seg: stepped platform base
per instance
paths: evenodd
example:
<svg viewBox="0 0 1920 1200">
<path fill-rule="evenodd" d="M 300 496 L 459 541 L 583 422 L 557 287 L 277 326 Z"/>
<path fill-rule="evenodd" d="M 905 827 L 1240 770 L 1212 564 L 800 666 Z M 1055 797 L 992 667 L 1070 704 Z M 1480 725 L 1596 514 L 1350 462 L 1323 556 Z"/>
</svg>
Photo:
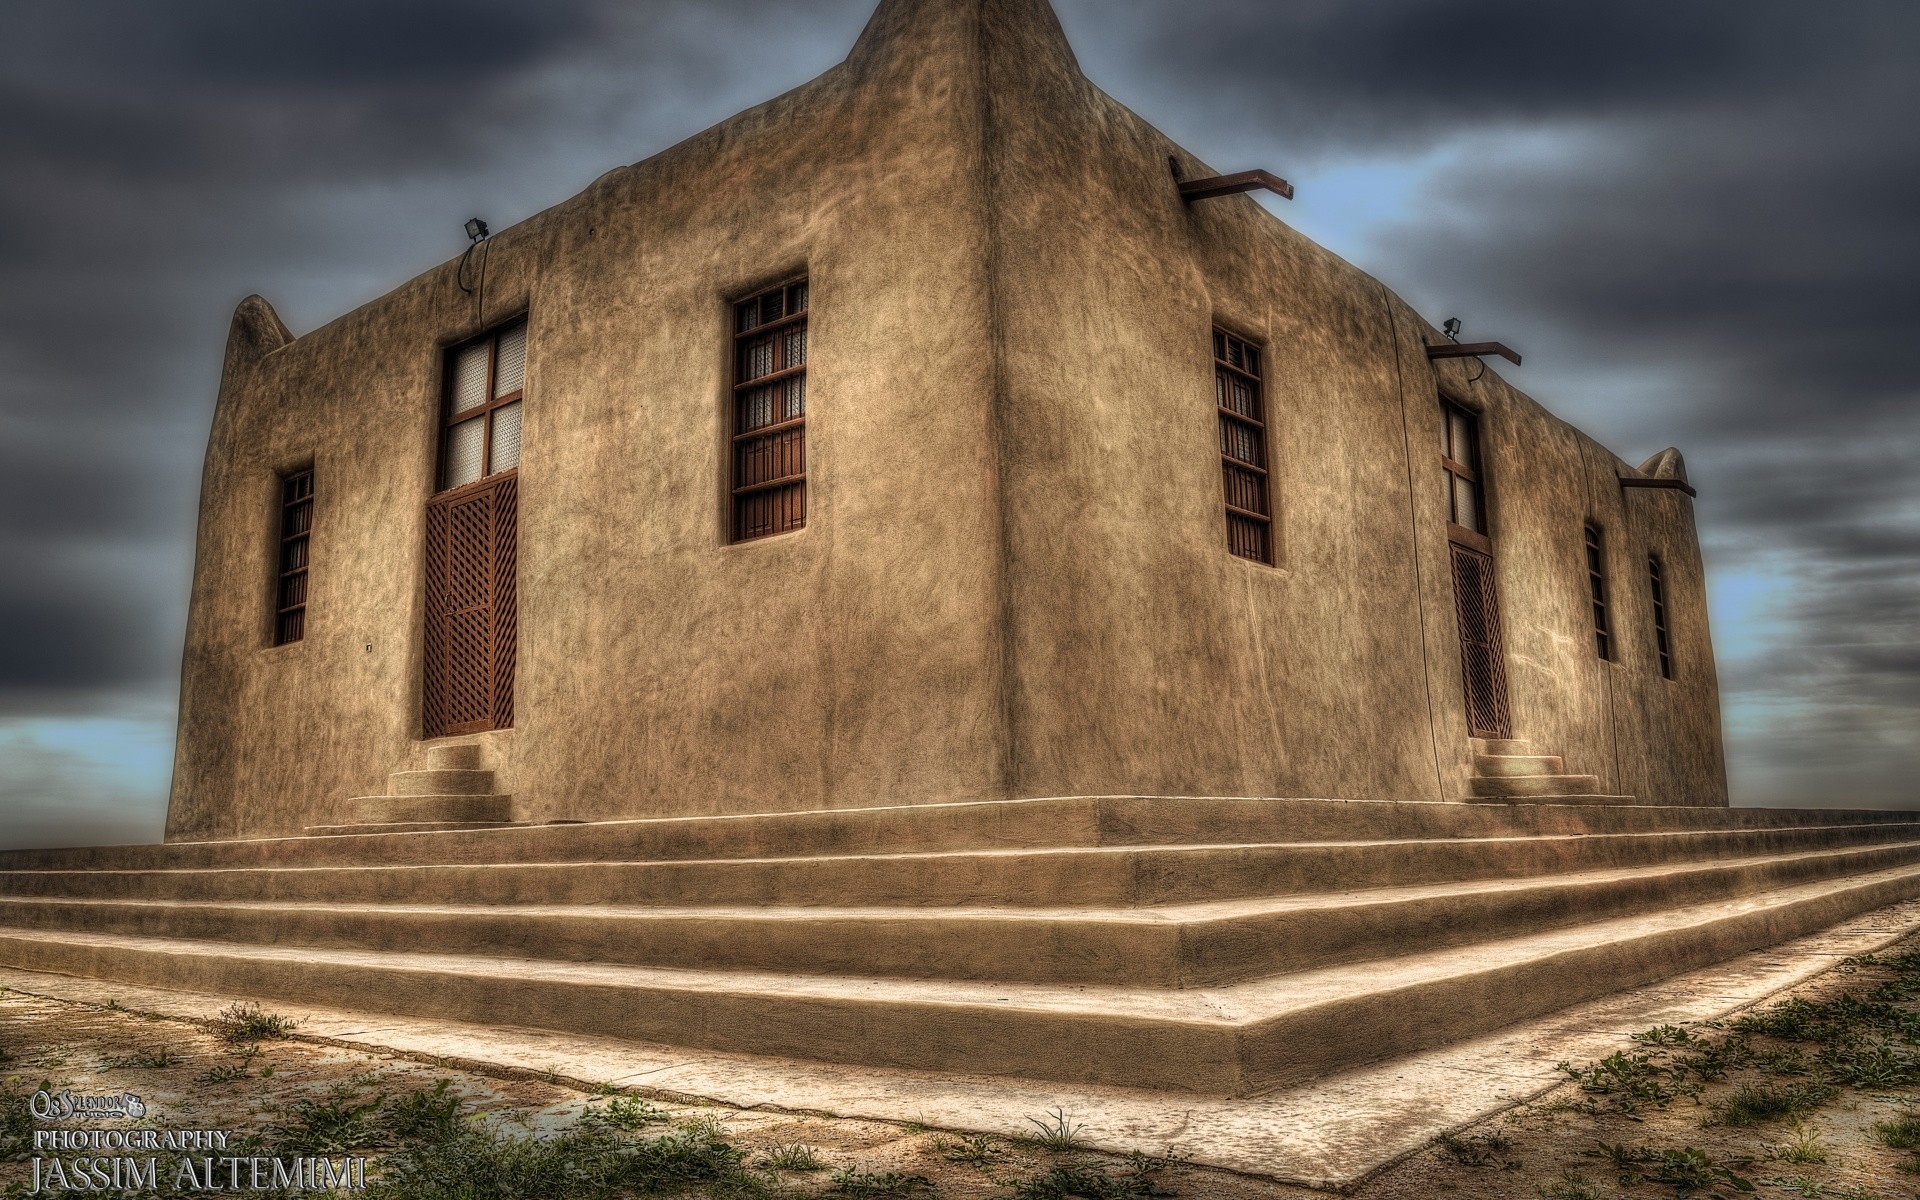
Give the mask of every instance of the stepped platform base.
<svg viewBox="0 0 1920 1200">
<path fill-rule="evenodd" d="M 216 988 L 274 1003 L 377 1009 L 393 1017 L 507 1024 L 730 1053 L 800 1057 L 861 1067 L 1032 1079 L 1213 1097 L 1249 1097 L 1466 1039 L 1795 938 L 1920 895 L 1920 813 L 1169 797 L 1066 797 L 1018 801 L 324 836 L 0 854 L 0 966 L 92 976 L 143 986 Z M 444 787 L 453 767 L 417 773 L 419 787 Z"/>
<path fill-rule="evenodd" d="M 1160 1152 L 1170 1146 L 1198 1163 L 1327 1190 L 1346 1188 L 1449 1131 L 1466 1127 L 1561 1084 L 1557 1061 L 1592 1061 L 1631 1046 L 1627 1035 L 1656 1025 L 1719 1018 L 1810 978 L 1850 955 L 1871 953 L 1920 930 L 1920 901 L 1907 901 L 1853 918 L 1824 931 L 1504 1029 L 1493 1035 L 1347 1072 L 1247 1101 L 1083 1085 L 1069 1087 L 981 1076 L 954 1076 L 702 1051 L 609 1038 L 378 1014 L 329 1007 L 274 1005 L 301 1021 L 296 1038 L 378 1051 L 498 1076 L 552 1076 L 585 1090 L 609 1086 L 672 1100 L 705 1100 L 742 1108 L 803 1111 L 1009 1136 L 1032 1132 L 1025 1120 L 1064 1106 L 1098 1149 Z M 0 987 L 59 999 L 204 1020 L 240 997 L 234 992 L 176 990 L 0 967 Z"/>
</svg>

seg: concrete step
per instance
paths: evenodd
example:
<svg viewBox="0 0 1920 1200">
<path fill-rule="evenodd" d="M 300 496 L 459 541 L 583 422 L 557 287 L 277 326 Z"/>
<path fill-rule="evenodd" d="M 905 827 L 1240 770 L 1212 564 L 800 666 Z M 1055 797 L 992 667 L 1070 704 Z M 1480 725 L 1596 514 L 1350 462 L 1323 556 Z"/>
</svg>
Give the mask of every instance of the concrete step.
<svg viewBox="0 0 1920 1200">
<path fill-rule="evenodd" d="M 274 1003 L 332 1005 L 368 1011 L 629 1038 L 720 1050 L 968 1074 L 995 1074 L 1233 1096 L 1254 1095 L 1340 1069 L 1460 1039 L 1806 933 L 1920 894 L 1920 867 L 1907 867 L 1515 938 L 1220 987 L 1182 990 L 880 979 L 531 961 L 487 956 L 369 952 L 9 929 L 0 931 L 0 963 L 26 969 L 238 994 Z"/>
<path fill-rule="evenodd" d="M 1487 777 L 1552 776 L 1564 773 L 1564 760 L 1561 756 L 1539 755 L 1504 755 L 1476 754 L 1473 759 L 1476 775 Z"/>
<path fill-rule="evenodd" d="M 350 803 L 360 824 L 371 825 L 406 823 L 483 823 L 504 824 L 512 820 L 512 796 L 496 794 L 449 793 L 371 796 L 354 798 Z"/>
<path fill-rule="evenodd" d="M 433 947 L 438 952 L 698 969 L 771 971 L 860 976 L 1187 988 L 1221 984 L 1533 933 L 1580 923 L 1741 896 L 1804 882 L 1920 864 L 1920 842 L 1689 865 L 1565 874 L 1543 879 L 1452 884 L 1138 909 L 644 908 L 610 906 L 415 906 L 0 897 L 0 927 L 387 952 Z"/>
<path fill-rule="evenodd" d="M 436 770 L 469 770 L 482 768 L 482 746 L 477 743 L 440 743 L 429 747 L 426 753 L 426 767 Z"/>
<path fill-rule="evenodd" d="M 751 858 L 841 854 L 1239 842 L 1259 844 L 1364 839 L 1484 837 L 1787 828 L 1920 821 L 1917 812 L 1695 808 L 1623 804 L 1629 798 L 1567 797 L 1580 803 L 1482 804 L 1259 798 L 1134 797 L 1058 798 L 460 830 L 255 839 L 142 846 L 0 851 L 0 869 L 134 869 Z"/>
<path fill-rule="evenodd" d="M 0 895 L 401 904 L 621 904 L 942 907 L 962 906 L 1045 907 L 1067 899 L 1091 907 L 1166 905 L 1376 887 L 1508 878 L 1889 844 L 1915 837 L 1912 822 L 1641 833 L 1239 845 L 1139 846 L 709 860 L 123 870 L 0 870 Z"/>
<path fill-rule="evenodd" d="M 1474 753 L 1492 755 L 1531 755 L 1532 742 L 1522 739 L 1501 739 L 1469 738 L 1470 748 Z"/>
<path fill-rule="evenodd" d="M 1579 796 L 1596 794 L 1601 791 L 1597 777 L 1585 775 L 1535 774 L 1510 777 L 1475 777 L 1469 781 L 1472 794 L 1482 797 L 1518 797 L 1539 798 L 1559 796 Z"/>
<path fill-rule="evenodd" d="M 338 836 L 490 829 L 514 826 L 516 823 L 509 821 L 403 821 L 308 827 L 307 836 Z"/>
<path fill-rule="evenodd" d="M 393 772 L 389 776 L 388 795 L 398 797 L 411 797 L 457 795 L 485 795 L 494 793 L 494 773 L 488 770 L 472 769 L 431 769 Z"/>
</svg>

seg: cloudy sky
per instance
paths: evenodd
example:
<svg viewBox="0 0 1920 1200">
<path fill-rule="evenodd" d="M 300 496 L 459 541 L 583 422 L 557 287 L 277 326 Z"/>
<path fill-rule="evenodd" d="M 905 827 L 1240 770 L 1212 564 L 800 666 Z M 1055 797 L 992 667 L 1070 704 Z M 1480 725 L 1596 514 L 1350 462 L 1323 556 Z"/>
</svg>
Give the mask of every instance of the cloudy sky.
<svg viewBox="0 0 1920 1200">
<path fill-rule="evenodd" d="M 1526 352 L 1510 378 L 1635 462 L 1672 443 L 1687 451 L 1708 558 L 1736 803 L 1892 804 L 1920 798 L 1920 68 L 1920 4 L 1863 0 L 1816 7 L 1777 0 L 1616 0 L 1601 6 L 1505 0 L 1056 0 L 1089 76 L 1222 170 L 1265 165 L 1299 186 L 1283 217 L 1380 278 L 1435 320 L 1451 315 Z M 873 0 L 285 0 L 73 0 L 10 5 L 0 56 L 0 846 L 156 838 L 164 808 L 200 462 L 228 317 L 240 297 L 261 291 L 299 333 L 458 253 L 469 214 L 503 227 L 835 63 L 854 41 Z"/>
</svg>

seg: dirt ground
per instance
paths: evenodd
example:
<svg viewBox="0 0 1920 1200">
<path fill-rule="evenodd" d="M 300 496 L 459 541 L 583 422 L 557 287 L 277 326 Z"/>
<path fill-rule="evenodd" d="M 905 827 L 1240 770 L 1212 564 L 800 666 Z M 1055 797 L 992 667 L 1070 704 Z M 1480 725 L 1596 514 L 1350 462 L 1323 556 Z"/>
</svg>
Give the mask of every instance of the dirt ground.
<svg viewBox="0 0 1920 1200">
<path fill-rule="evenodd" d="M 377 1138 L 398 1111 L 393 1100 L 438 1094 L 458 1104 L 461 1129 L 486 1129 L 490 1144 L 562 1138 L 589 1111 L 627 1118 L 623 1136 L 644 1140 L 681 1131 L 735 1165 L 659 1189 L 585 1184 L 489 1191 L 502 1197 L 677 1194 L 740 1197 L 808 1196 L 1122 1200 L 1169 1195 L 1232 1200 L 1302 1200 L 1324 1193 L 1180 1163 L 1145 1155 L 1130 1159 L 1036 1141 L 960 1137 L 910 1125 L 588 1094 L 539 1078 L 485 1074 L 275 1035 L 266 1012 L 198 1022 L 0 991 L 0 1072 L 7 1109 L 0 1127 L 0 1190 L 20 1196 L 30 1183 L 28 1096 L 43 1083 L 83 1094 L 136 1092 L 150 1108 L 141 1125 L 275 1132 L 308 1145 Z M 1824 974 L 1732 1021 L 1644 1032 L 1630 1048 L 1600 1064 L 1570 1064 L 1578 1076 L 1549 1095 L 1446 1139 L 1364 1181 L 1349 1193 L 1363 1200 L 1593 1200 L 1747 1196 L 1896 1200 L 1920 1196 L 1920 937 L 1886 953 Z M 428 1170 L 394 1196 L 473 1195 L 453 1184 L 439 1188 Z"/>
</svg>

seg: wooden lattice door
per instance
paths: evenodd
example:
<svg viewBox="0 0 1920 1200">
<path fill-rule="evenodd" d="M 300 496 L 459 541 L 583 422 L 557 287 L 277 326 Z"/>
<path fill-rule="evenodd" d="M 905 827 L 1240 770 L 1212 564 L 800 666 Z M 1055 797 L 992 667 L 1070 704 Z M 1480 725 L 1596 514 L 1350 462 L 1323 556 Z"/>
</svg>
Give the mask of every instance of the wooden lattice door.
<svg viewBox="0 0 1920 1200">
<path fill-rule="evenodd" d="M 1511 738 L 1501 619 L 1492 556 L 1455 540 L 1450 545 L 1455 604 L 1459 634 L 1465 702 L 1470 736 L 1489 738 Z"/>
<path fill-rule="evenodd" d="M 438 737 L 505 728 L 512 726 L 516 646 L 517 476 L 505 473 L 437 496 L 427 508 L 426 615 L 423 703 L 425 737 Z"/>
</svg>

